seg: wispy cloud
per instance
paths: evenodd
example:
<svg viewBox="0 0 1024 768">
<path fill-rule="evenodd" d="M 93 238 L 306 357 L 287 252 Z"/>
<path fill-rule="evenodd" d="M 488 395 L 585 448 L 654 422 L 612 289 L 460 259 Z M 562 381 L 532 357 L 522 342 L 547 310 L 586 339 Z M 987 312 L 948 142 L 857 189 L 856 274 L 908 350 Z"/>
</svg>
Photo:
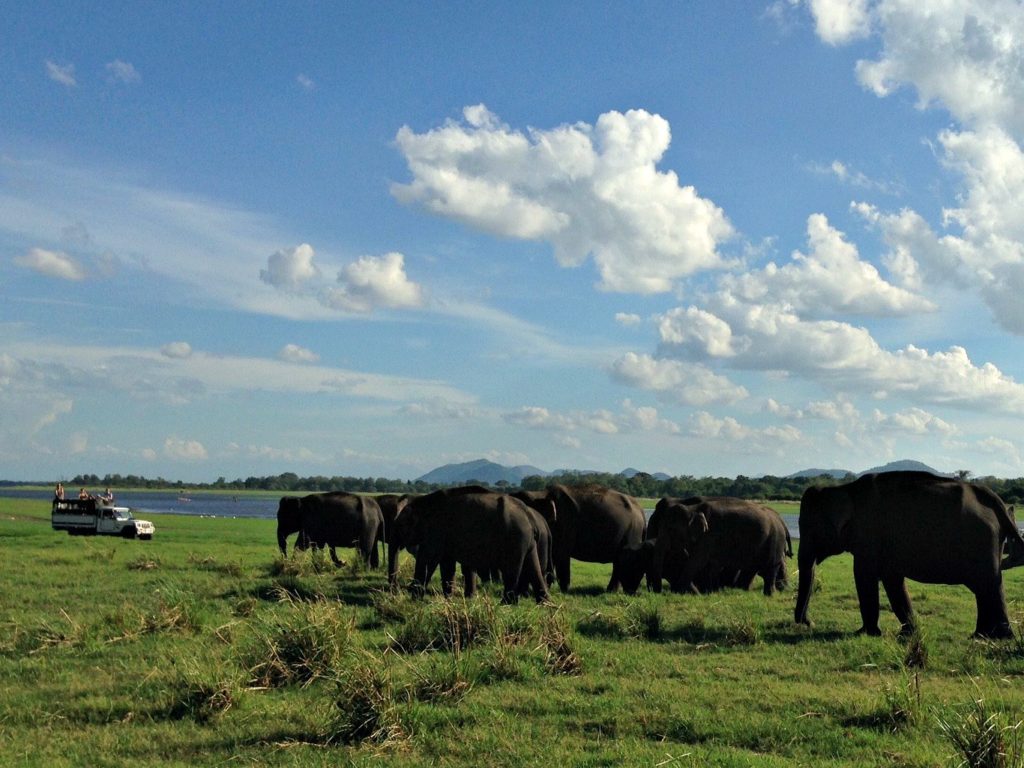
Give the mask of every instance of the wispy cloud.
<svg viewBox="0 0 1024 768">
<path fill-rule="evenodd" d="M 112 80 L 126 84 L 135 84 L 141 82 L 142 77 L 133 64 L 117 59 L 107 63 L 105 66 L 109 76 Z"/>
<path fill-rule="evenodd" d="M 45 70 L 48 76 L 51 80 L 67 87 L 74 87 L 78 84 L 75 75 L 75 68 L 73 64 L 60 65 L 50 60 L 45 60 Z"/>
</svg>

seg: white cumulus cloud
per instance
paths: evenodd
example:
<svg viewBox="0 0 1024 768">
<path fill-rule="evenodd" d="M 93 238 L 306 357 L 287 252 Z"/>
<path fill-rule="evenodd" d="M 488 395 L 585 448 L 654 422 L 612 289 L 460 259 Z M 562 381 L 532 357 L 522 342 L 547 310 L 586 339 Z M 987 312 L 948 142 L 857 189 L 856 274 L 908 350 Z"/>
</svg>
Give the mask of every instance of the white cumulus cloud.
<svg viewBox="0 0 1024 768">
<path fill-rule="evenodd" d="M 856 39 L 866 37 L 870 32 L 871 17 L 868 0 L 808 0 L 808 4 L 815 22 L 816 32 L 823 41 L 831 45 L 840 45 Z"/>
<path fill-rule="evenodd" d="M 656 358 L 631 352 L 617 359 L 611 366 L 610 373 L 613 379 L 633 387 L 654 392 L 663 400 L 680 404 L 705 406 L 713 404 L 731 404 L 748 396 L 747 390 L 698 363 L 688 363 L 677 360 Z"/>
<path fill-rule="evenodd" d="M 368 313 L 379 307 L 390 308 L 416 308 L 423 304 L 423 291 L 419 285 L 409 280 L 404 270 L 404 257 L 401 253 L 393 252 L 378 257 L 365 256 L 342 268 L 338 274 L 339 287 L 326 289 L 322 298 L 327 305 L 347 312 Z"/>
<path fill-rule="evenodd" d="M 62 252 L 57 252 L 39 248 L 31 248 L 28 253 L 14 258 L 14 263 L 46 276 L 71 281 L 81 281 L 85 279 L 86 273 L 83 267 L 73 258 Z"/>
<path fill-rule="evenodd" d="M 266 283 L 282 290 L 294 292 L 300 291 L 307 283 L 320 277 L 320 270 L 314 263 L 315 250 L 308 244 L 303 243 L 291 249 L 282 249 L 269 256 L 267 268 L 259 272 L 260 279 Z"/>
<path fill-rule="evenodd" d="M 794 252 L 790 263 L 779 266 L 770 262 L 764 269 L 737 276 L 728 276 L 721 281 L 721 286 L 746 302 L 768 302 L 785 304 L 804 316 L 825 316 L 838 313 L 860 314 L 874 316 L 893 316 L 935 311 L 935 305 L 919 295 L 885 281 L 875 266 L 861 259 L 856 246 L 848 241 L 842 233 L 830 225 L 825 215 L 811 214 L 807 222 L 808 254 Z"/>
<path fill-rule="evenodd" d="M 594 125 L 579 123 L 548 129 L 513 130 L 482 105 L 464 108 L 462 123 L 453 121 L 421 135 L 404 126 L 395 137 L 413 176 L 411 183 L 392 185 L 392 192 L 399 201 L 420 204 L 430 212 L 500 236 L 549 242 L 560 265 L 576 267 L 592 256 L 601 276 L 600 289 L 648 294 L 669 291 L 677 280 L 703 270 L 723 267 L 718 245 L 733 235 L 732 225 L 718 206 L 699 196 L 693 186 L 681 184 L 675 172 L 656 169 L 672 138 L 668 121 L 642 110 L 603 113 Z"/>
</svg>

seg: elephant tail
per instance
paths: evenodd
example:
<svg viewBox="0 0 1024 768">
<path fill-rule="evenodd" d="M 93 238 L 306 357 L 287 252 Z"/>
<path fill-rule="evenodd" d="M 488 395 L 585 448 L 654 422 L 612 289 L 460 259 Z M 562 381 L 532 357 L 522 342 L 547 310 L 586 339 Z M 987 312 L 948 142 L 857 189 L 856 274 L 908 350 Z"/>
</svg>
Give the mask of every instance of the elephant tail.
<svg viewBox="0 0 1024 768">
<path fill-rule="evenodd" d="M 793 552 L 792 545 L 791 535 L 788 527 L 783 520 L 784 531 L 785 529 L 786 546 L 786 550 L 785 554 L 787 558 L 792 558 L 794 554 Z"/>
</svg>

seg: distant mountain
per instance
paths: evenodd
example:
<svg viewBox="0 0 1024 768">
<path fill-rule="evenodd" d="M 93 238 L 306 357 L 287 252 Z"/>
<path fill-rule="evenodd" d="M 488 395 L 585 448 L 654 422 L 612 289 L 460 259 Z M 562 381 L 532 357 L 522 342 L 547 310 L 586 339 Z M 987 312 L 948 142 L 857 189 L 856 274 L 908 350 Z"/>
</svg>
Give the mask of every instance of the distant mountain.
<svg viewBox="0 0 1024 768">
<path fill-rule="evenodd" d="M 547 472 L 536 467 L 528 465 L 508 467 L 483 459 L 457 464 L 449 464 L 430 471 L 417 479 L 424 482 L 442 484 L 465 483 L 473 480 L 492 485 L 502 480 L 517 486 L 527 476 L 555 477 L 567 474 L 583 476 L 591 474 L 606 474 L 595 470 L 560 469 L 553 472 Z M 639 469 L 627 468 L 619 474 L 629 478 L 641 473 Z M 651 476 L 660 481 L 671 479 L 666 473 L 656 473 Z"/>
<path fill-rule="evenodd" d="M 492 485 L 504 480 L 511 484 L 519 484 L 524 477 L 534 475 L 547 476 L 549 473 L 535 467 L 527 465 L 508 467 L 483 459 L 458 464 L 450 464 L 434 469 L 417 479 L 429 483 L 446 484 L 476 481 Z"/>
<path fill-rule="evenodd" d="M 951 474 L 941 472 L 921 462 L 913 460 L 900 460 L 866 470 L 859 474 L 863 474 L 898 471 L 917 471 L 926 472 L 941 476 L 948 476 Z"/>
<path fill-rule="evenodd" d="M 822 469 L 812 468 L 789 474 L 787 478 L 797 479 L 814 478 L 826 475 L 838 479 L 842 479 L 849 475 L 856 474 L 848 470 L 840 469 Z"/>
<path fill-rule="evenodd" d="M 634 468 L 627 468 L 618 473 L 627 478 L 631 478 L 642 472 Z M 671 479 L 671 476 L 664 473 L 659 472 L 657 473 L 648 473 L 656 480 L 662 481 Z"/>
</svg>

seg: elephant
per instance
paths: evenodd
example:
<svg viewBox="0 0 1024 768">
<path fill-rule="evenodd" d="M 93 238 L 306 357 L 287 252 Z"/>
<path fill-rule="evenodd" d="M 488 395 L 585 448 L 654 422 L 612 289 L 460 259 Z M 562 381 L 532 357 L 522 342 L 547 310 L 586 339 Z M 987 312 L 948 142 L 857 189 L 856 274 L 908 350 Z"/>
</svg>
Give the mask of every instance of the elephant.
<svg viewBox="0 0 1024 768">
<path fill-rule="evenodd" d="M 904 471 L 866 474 L 851 482 L 831 487 L 809 487 L 803 494 L 800 507 L 799 587 L 794 616 L 796 623 L 811 626 L 807 613 L 817 563 L 842 552 L 852 552 L 854 577 L 862 621 L 859 633 L 879 636 L 879 585 L 881 581 L 904 635 L 914 631 L 915 619 L 904 579 L 928 583 L 965 585 L 975 596 L 977 612 L 975 637 L 1008 638 L 1013 634 L 1007 613 L 1001 570 L 1021 564 L 1020 554 L 1024 545 L 1011 511 L 995 493 L 981 485 L 921 472 Z M 1000 562 L 1005 541 L 1010 547 L 1011 556 Z"/>
<path fill-rule="evenodd" d="M 617 579 L 625 594 L 634 595 L 638 590 L 641 582 L 645 576 L 649 575 L 656 539 L 646 539 L 639 544 L 625 547 L 618 552 L 613 563 L 613 578 Z"/>
<path fill-rule="evenodd" d="M 642 508 L 634 498 L 618 491 L 598 486 L 567 487 L 561 484 L 553 484 L 544 492 L 518 492 L 516 497 L 533 504 L 549 502 L 554 504 L 555 518 L 551 524 L 553 565 L 561 591 L 567 592 L 571 583 L 570 562 L 572 558 L 589 562 L 613 563 L 621 549 L 640 545 L 643 539 L 646 522 Z M 615 568 L 607 587 L 607 591 L 615 591 L 620 584 Z"/>
<path fill-rule="evenodd" d="M 764 580 L 763 592 L 767 597 L 786 584 L 785 558 L 792 556 L 791 540 L 785 524 L 776 511 L 752 501 L 729 497 L 695 497 L 684 499 L 665 497 L 659 501 L 655 511 L 657 535 L 653 551 L 649 580 L 654 591 L 660 593 L 662 576 L 668 569 L 673 588 L 705 593 L 731 585 L 748 590 L 757 574 Z"/>
<path fill-rule="evenodd" d="M 395 498 L 390 495 L 384 496 L 385 524 L 390 517 L 393 523 L 389 526 L 388 541 L 388 576 L 389 584 L 394 588 L 397 584 L 397 578 L 400 550 L 407 549 L 415 556 L 416 544 L 409 542 L 407 538 L 412 527 L 407 520 L 402 519 L 403 512 L 410 502 L 422 496 L 421 494 L 406 494 Z M 448 496 L 471 493 L 492 493 L 491 489 L 478 485 L 468 485 L 444 489 L 444 493 Z M 403 536 L 403 523 L 406 531 Z"/>
<path fill-rule="evenodd" d="M 295 547 L 300 550 L 310 546 L 320 548 L 327 544 L 332 560 L 337 567 L 343 565 L 336 555 L 336 547 L 356 547 L 363 560 L 373 568 L 379 567 L 378 543 L 384 536 L 384 522 L 380 507 L 372 497 L 342 492 L 314 493 L 303 497 L 284 497 L 279 501 L 277 533 L 279 547 L 282 554 L 287 555 L 287 536 L 299 531 Z"/>
<path fill-rule="evenodd" d="M 442 591 L 447 596 L 451 594 L 456 561 L 462 566 L 466 597 L 475 594 L 475 575 L 477 571 L 488 571 L 497 566 L 501 574 L 503 585 L 502 602 L 518 602 L 521 578 L 531 587 L 538 602 L 547 602 L 548 594 L 537 547 L 544 534 L 537 521 L 542 519 L 521 500 L 484 489 L 481 493 L 470 487 L 436 491 L 410 500 L 398 516 L 396 532 L 406 548 L 416 547 L 415 583 L 418 591 L 424 591 L 435 568 L 441 567 Z"/>
<path fill-rule="evenodd" d="M 384 528 L 383 541 L 387 544 L 388 552 L 388 564 L 387 568 L 389 584 L 393 586 L 397 583 L 398 555 L 401 544 L 396 529 L 396 521 L 399 515 L 406 505 L 414 496 L 407 494 L 400 495 L 394 494 L 381 494 L 375 498 L 382 513 Z"/>
</svg>

